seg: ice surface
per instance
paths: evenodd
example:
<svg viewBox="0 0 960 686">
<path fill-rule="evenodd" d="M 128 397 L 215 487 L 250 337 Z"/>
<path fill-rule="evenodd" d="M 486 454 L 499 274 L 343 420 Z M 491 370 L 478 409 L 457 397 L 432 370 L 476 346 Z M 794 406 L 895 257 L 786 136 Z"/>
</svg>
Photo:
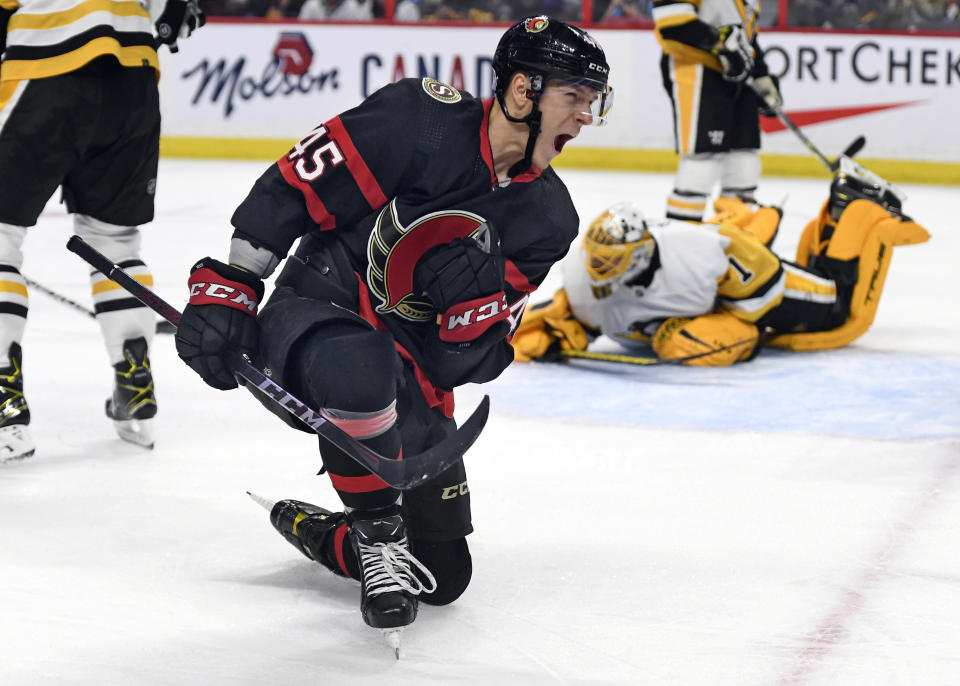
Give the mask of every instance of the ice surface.
<svg viewBox="0 0 960 686">
<path fill-rule="evenodd" d="M 176 357 L 170 336 L 158 337 L 152 352 L 160 404 L 153 452 L 118 441 L 102 408 L 113 378 L 95 325 L 90 318 L 34 293 L 23 360 L 38 454 L 24 462 L 0 466 L 0 685 L 13 685 L 470 684 L 867 685 L 960 683 L 960 322 L 955 189 L 915 186 L 904 208 L 934 234 L 928 245 L 897 248 L 874 327 L 846 350 L 806 354 L 766 350 L 756 361 L 728 369 L 515 365 L 491 385 L 463 388 L 458 400 L 464 412 L 490 392 L 493 410 L 487 429 L 467 457 L 476 532 L 469 538 L 475 566 L 473 584 L 456 604 L 426 608 L 404 635 L 404 658 L 397 662 L 379 632 L 362 625 L 358 587 L 311 564 L 277 535 L 246 489 L 273 499 L 294 497 L 334 507 L 338 500 L 318 468 L 315 439 L 288 429 L 242 392 L 223 393 L 207 388 Z M 145 233 L 143 254 L 155 271 L 158 292 L 179 308 L 185 300 L 185 275 L 197 257 L 226 255 L 230 216 L 264 164 L 164 161 L 161 165 L 157 219 Z M 87 267 L 62 247 L 71 232 L 68 217 L 52 203 L 25 245 L 24 274 L 79 301 L 88 302 Z M 672 185 L 670 176 L 563 171 L 585 221 L 612 202 L 635 197 L 657 216 Z M 802 225 L 818 211 L 828 181 L 763 179 L 760 197 L 773 203 L 789 195 L 777 251 L 790 258 Z M 546 298 L 558 284 L 553 273 L 537 297 Z"/>
</svg>

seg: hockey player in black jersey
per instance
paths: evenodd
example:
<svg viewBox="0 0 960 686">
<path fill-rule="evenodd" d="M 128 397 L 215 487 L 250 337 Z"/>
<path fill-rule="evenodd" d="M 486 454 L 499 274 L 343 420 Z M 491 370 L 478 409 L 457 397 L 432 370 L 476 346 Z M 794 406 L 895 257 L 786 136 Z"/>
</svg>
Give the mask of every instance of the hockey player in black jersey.
<svg viewBox="0 0 960 686">
<path fill-rule="evenodd" d="M 605 53 L 586 32 L 545 16 L 521 20 L 504 34 L 495 52 L 496 97 L 481 101 L 431 78 L 406 79 L 378 90 L 357 107 L 325 121 L 265 172 L 236 211 L 228 264 L 207 257 L 197 263 L 190 277 L 191 295 L 176 336 L 178 354 L 210 385 L 225 390 L 238 385 L 224 360 L 225 350 L 238 349 L 261 361 L 285 388 L 322 411 L 341 428 L 382 455 L 399 458 L 434 445 L 453 430 L 453 388 L 496 378 L 514 358 L 509 340 L 530 295 L 577 236 L 578 218 L 568 193 L 549 163 L 584 126 L 602 124 L 612 102 Z M 361 612 L 368 625 L 390 631 L 411 623 L 417 614 L 417 595 L 429 604 L 444 605 L 462 595 L 473 567 L 465 538 L 472 530 L 469 491 L 462 461 L 403 496 L 321 439 L 323 464 L 344 505 L 343 514 L 292 500 L 276 503 L 270 516 L 276 528 L 301 551 L 336 572 L 362 581 Z M 286 258 L 274 292 L 255 318 L 264 290 L 262 281 Z M 299 237 L 297 253 L 286 257 Z"/>
</svg>

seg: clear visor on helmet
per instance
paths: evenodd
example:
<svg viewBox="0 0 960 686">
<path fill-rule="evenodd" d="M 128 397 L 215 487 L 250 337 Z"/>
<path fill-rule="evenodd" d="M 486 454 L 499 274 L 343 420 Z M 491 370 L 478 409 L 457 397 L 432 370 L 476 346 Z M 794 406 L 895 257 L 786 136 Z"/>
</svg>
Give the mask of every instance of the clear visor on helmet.
<svg viewBox="0 0 960 686">
<path fill-rule="evenodd" d="M 609 120 L 609 115 L 613 105 L 613 88 L 607 84 L 588 78 L 571 79 L 563 78 L 552 78 L 547 81 L 548 89 L 544 91 L 543 97 L 558 97 L 565 98 L 576 113 L 585 115 L 589 117 L 588 125 L 597 126 L 604 126 Z"/>
</svg>

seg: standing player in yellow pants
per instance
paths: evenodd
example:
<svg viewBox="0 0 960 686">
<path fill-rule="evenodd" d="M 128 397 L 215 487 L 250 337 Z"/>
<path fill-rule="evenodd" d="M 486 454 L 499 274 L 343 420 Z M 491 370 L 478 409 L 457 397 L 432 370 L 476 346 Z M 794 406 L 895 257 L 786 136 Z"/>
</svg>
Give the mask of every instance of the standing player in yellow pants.
<svg viewBox="0 0 960 686">
<path fill-rule="evenodd" d="M 758 0 L 654 0 L 652 11 L 656 35 L 663 51 L 661 66 L 663 84 L 671 99 L 676 150 L 680 157 L 672 193 L 668 198 L 666 217 L 701 222 L 713 187 L 719 180 L 721 196 L 752 201 L 760 173 L 760 135 L 757 113 L 772 114 L 756 92 L 745 84 L 750 77 L 765 99 L 779 105 L 781 101 L 778 80 L 768 72 L 757 38 L 756 16 L 759 10 Z"/>
</svg>

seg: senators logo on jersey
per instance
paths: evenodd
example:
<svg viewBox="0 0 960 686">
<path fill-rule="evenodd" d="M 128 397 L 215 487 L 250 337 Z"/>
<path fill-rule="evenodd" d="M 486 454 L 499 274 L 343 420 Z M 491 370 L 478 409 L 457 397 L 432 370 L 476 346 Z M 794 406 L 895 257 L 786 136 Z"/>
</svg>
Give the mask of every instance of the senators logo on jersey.
<svg viewBox="0 0 960 686">
<path fill-rule="evenodd" d="M 430 78 L 423 78 L 421 83 L 424 91 L 433 98 L 441 102 L 448 103 L 452 103 L 459 102 L 462 98 L 460 92 L 443 82 Z"/>
<path fill-rule="evenodd" d="M 449 210 L 431 213 L 417 219 L 405 226 L 399 221 L 395 200 L 385 206 L 378 216 L 368 242 L 367 285 L 381 302 L 375 309 L 379 313 L 394 313 L 410 321 L 421 322 L 434 320 L 437 313 L 424 293 L 414 292 L 413 275 L 416 264 L 429 250 L 458 238 L 471 237 L 489 252 L 491 238 L 488 224 L 483 217 L 467 211 Z"/>
</svg>

